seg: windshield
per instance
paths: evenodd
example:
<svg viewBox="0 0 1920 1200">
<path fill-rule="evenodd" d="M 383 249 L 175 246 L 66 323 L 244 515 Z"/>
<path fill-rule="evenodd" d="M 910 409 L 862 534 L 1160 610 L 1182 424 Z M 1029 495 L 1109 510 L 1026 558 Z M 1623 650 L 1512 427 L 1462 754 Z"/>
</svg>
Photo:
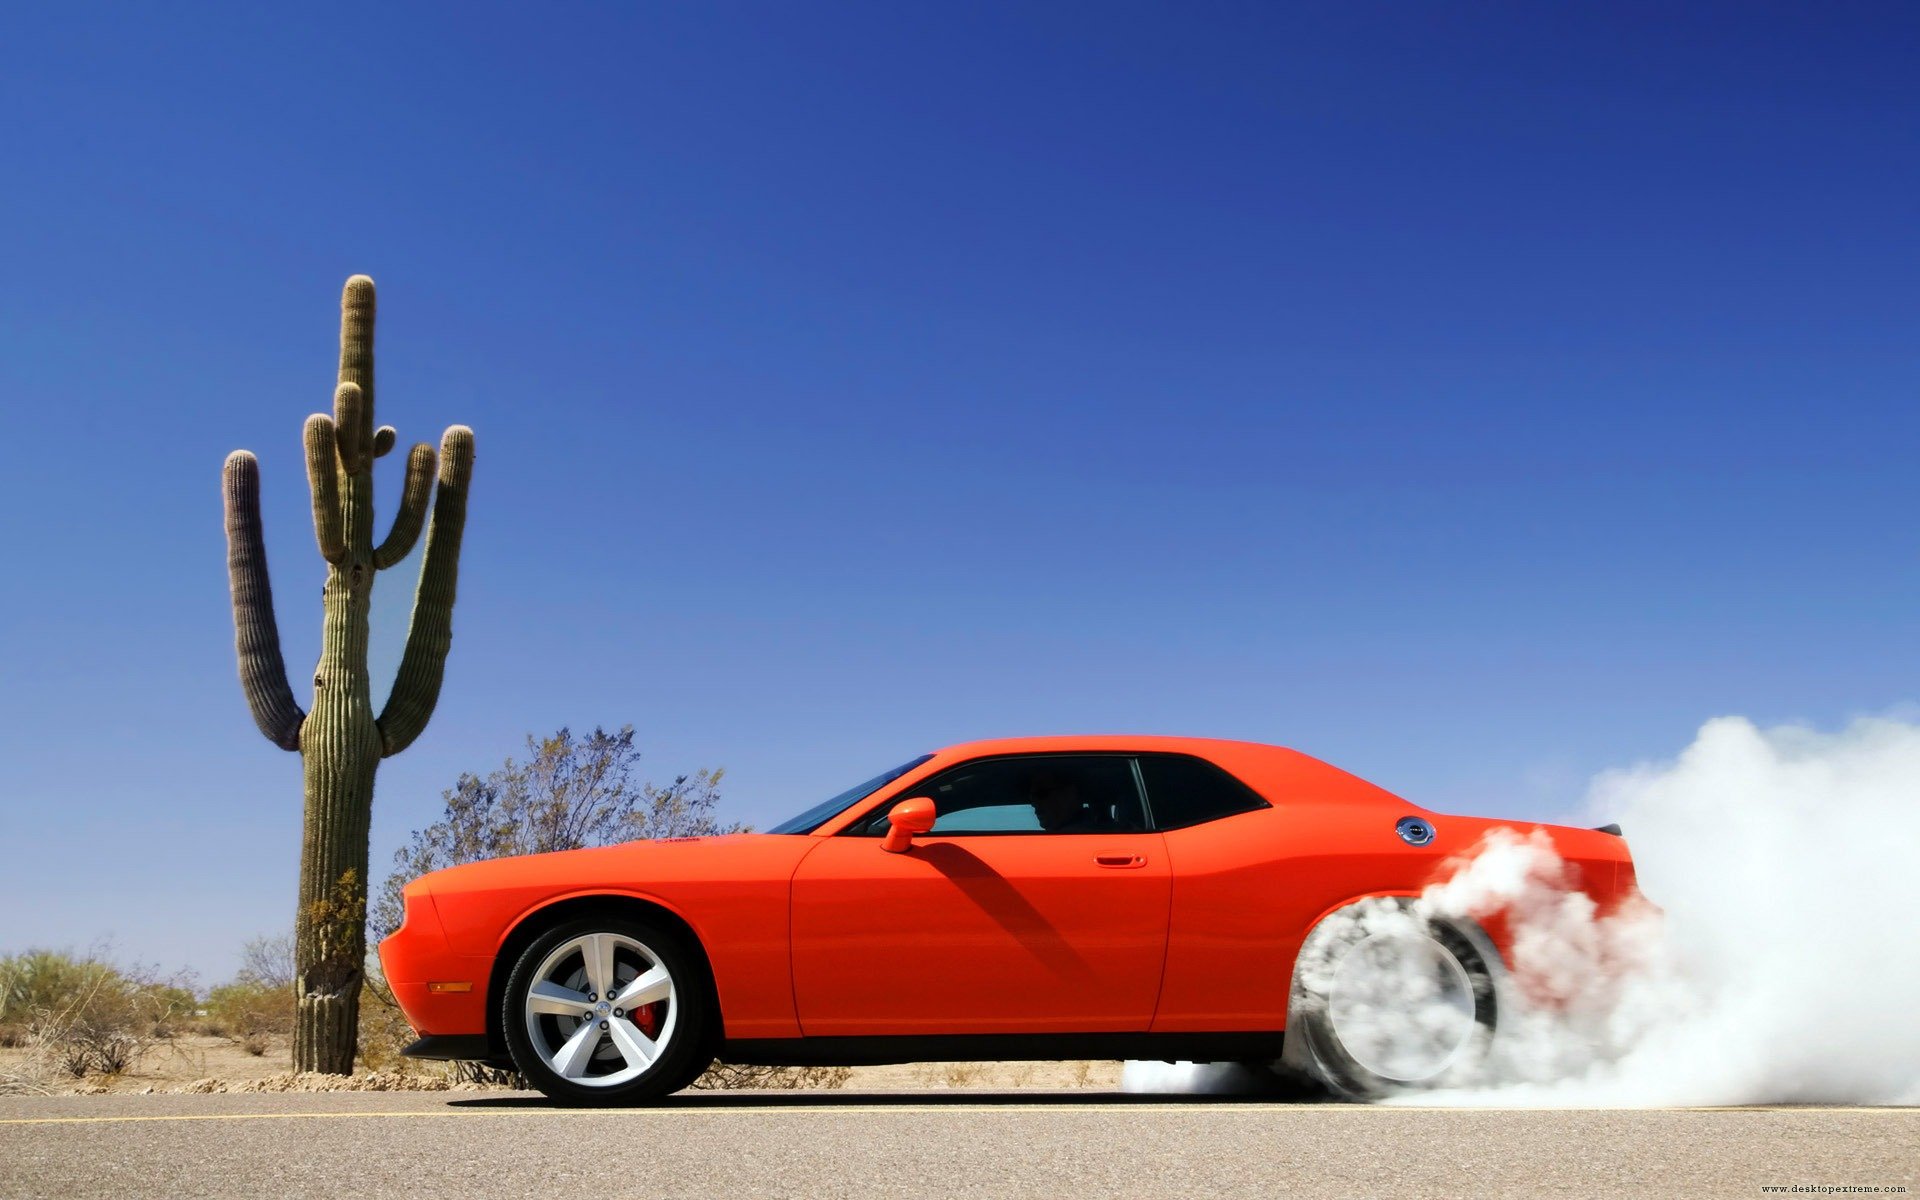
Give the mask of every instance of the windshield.
<svg viewBox="0 0 1920 1200">
<path fill-rule="evenodd" d="M 934 756 L 925 754 L 840 793 L 767 830 L 771 834 L 809 834 L 828 820 L 929 760 Z"/>
</svg>

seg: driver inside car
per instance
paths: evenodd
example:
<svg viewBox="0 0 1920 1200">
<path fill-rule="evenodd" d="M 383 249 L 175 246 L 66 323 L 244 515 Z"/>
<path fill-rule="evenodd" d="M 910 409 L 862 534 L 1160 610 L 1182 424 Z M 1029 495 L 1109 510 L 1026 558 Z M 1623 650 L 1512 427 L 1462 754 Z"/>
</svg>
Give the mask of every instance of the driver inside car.
<svg viewBox="0 0 1920 1200">
<path fill-rule="evenodd" d="M 1047 832 L 1084 833 L 1110 832 L 1115 826 L 1080 798 L 1077 782 L 1068 776 L 1040 772 L 1029 781 L 1029 795 L 1039 826 Z"/>
</svg>

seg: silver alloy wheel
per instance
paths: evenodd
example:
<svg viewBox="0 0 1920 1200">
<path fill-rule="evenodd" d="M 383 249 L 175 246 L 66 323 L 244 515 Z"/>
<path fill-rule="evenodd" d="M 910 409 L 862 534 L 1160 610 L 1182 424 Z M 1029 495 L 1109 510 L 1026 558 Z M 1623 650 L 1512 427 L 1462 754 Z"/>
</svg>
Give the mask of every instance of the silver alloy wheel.
<svg viewBox="0 0 1920 1200">
<path fill-rule="evenodd" d="M 1371 935 L 1352 946 L 1336 967 L 1326 1007 L 1331 1028 L 1344 1051 L 1366 1070 L 1395 1083 L 1412 1084 L 1431 1080 L 1446 1070 L 1470 1041 L 1476 1026 L 1476 996 L 1466 968 L 1446 945 L 1425 933 L 1395 930 Z"/>
<path fill-rule="evenodd" d="M 614 1087 L 634 1080 L 658 1060 L 675 1032 L 678 1005 L 675 982 L 662 957 L 637 939 L 620 933 L 598 932 L 581 935 L 560 944 L 540 963 L 524 1001 L 525 1026 L 531 1046 L 548 1068 L 571 1083 L 588 1087 Z M 635 1011 L 664 1002 L 664 1013 L 651 1037 L 634 1021 Z"/>
</svg>

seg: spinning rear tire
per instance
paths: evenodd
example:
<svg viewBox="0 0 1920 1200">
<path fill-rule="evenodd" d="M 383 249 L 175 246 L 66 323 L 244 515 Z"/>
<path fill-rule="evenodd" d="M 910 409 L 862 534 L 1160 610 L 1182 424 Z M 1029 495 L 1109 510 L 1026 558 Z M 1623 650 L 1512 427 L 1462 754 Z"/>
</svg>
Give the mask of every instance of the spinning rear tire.
<svg viewBox="0 0 1920 1200">
<path fill-rule="evenodd" d="M 1426 1089 L 1469 1080 L 1487 1057 L 1498 1021 L 1497 954 L 1478 931 L 1420 915 L 1402 898 L 1372 898 L 1336 912 L 1318 925 L 1303 947 L 1295 976 L 1284 1063 L 1317 1079 L 1335 1093 L 1353 1099 L 1373 1099 L 1398 1091 Z"/>
</svg>

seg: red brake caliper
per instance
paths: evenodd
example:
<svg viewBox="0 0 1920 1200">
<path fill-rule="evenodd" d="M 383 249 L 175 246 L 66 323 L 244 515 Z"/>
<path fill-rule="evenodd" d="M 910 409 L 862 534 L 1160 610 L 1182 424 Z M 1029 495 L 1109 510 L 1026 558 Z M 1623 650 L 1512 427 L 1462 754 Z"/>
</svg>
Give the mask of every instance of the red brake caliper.
<svg viewBox="0 0 1920 1200">
<path fill-rule="evenodd" d="M 639 1030 L 649 1038 L 657 1037 L 664 1008 L 665 1001 L 658 1001 L 633 1011 L 630 1015 L 633 1022 Z"/>
</svg>

